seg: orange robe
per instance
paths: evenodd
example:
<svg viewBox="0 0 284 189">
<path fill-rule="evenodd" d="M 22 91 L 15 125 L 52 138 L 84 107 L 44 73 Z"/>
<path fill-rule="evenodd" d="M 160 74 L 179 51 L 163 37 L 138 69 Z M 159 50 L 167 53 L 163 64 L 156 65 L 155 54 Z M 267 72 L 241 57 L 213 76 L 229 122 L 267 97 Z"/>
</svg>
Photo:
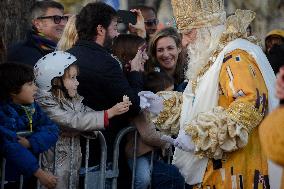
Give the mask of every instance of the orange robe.
<svg viewBox="0 0 284 189">
<path fill-rule="evenodd" d="M 248 142 L 246 146 L 233 152 L 227 153 L 224 154 L 222 160 L 217 160 L 209 159 L 206 171 L 203 179 L 202 188 L 211 189 L 256 189 L 269 188 L 267 159 L 265 157 L 262 151 L 260 144 L 257 127 L 255 127 L 249 134 Z M 238 48 L 225 56 L 219 77 L 219 88 L 220 94 L 218 104 L 227 109 L 234 108 L 235 105 L 241 102 L 245 103 L 248 107 L 256 109 L 260 116 L 264 115 L 266 113 L 268 105 L 268 92 L 264 80 L 256 62 L 247 52 L 239 49 Z M 245 108 L 241 110 L 239 108 L 239 121 L 242 122 L 242 114 L 246 115 L 246 117 L 250 117 L 250 113 L 249 109 Z M 250 120 L 246 120 L 249 121 L 254 122 L 252 115 Z"/>
</svg>

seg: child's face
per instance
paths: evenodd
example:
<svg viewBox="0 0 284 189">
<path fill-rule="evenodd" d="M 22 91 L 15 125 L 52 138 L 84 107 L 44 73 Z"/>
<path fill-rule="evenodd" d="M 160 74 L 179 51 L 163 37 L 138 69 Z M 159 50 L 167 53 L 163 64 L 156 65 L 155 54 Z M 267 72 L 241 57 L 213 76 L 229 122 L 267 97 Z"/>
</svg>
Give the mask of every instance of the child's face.
<svg viewBox="0 0 284 189">
<path fill-rule="evenodd" d="M 12 100 L 14 103 L 19 104 L 23 104 L 21 105 L 28 104 L 32 104 L 34 101 L 34 97 L 37 91 L 37 88 L 34 82 L 32 81 L 24 84 L 21 89 L 20 93 L 16 94 L 11 94 Z"/>
<path fill-rule="evenodd" d="M 77 72 L 77 67 L 73 66 L 71 66 L 66 75 L 63 79 L 63 81 L 64 85 L 67 90 L 70 97 L 75 97 L 77 94 L 77 88 L 79 84 L 79 82 L 77 80 L 78 70 Z"/>
</svg>

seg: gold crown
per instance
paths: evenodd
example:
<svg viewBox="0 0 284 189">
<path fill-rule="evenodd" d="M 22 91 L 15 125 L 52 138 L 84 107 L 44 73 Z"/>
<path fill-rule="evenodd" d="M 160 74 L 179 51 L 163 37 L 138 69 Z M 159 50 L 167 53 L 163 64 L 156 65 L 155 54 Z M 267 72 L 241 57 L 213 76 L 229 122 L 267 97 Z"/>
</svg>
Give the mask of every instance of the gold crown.
<svg viewBox="0 0 284 189">
<path fill-rule="evenodd" d="M 214 26 L 221 24 L 224 24 L 226 19 L 226 14 L 224 10 L 224 4 L 223 0 L 171 0 L 171 3 L 173 8 L 173 12 L 176 19 L 176 23 L 179 30 L 189 30 L 194 28 L 198 28 Z"/>
</svg>

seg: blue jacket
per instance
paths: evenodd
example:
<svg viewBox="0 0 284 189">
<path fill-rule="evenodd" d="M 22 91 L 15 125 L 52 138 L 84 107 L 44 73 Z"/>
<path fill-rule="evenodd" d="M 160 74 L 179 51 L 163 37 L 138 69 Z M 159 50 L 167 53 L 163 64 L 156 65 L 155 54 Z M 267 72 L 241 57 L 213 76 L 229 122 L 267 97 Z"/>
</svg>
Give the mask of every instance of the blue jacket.
<svg viewBox="0 0 284 189">
<path fill-rule="evenodd" d="M 35 112 L 32 117 L 33 123 L 33 133 L 29 137 L 25 137 L 29 140 L 31 147 L 32 148 L 28 149 L 19 144 L 17 138 L 17 132 L 21 131 L 25 131 L 29 129 L 29 121 L 27 115 L 22 107 L 11 102 L 5 103 L 0 103 L 0 146 L 1 154 L 6 160 L 6 180 L 9 181 L 18 180 L 20 175 L 23 174 L 25 178 L 32 176 L 35 171 L 39 168 L 39 164 L 37 158 L 39 154 L 47 150 L 52 146 L 55 145 L 58 138 L 59 130 L 56 124 L 51 121 L 35 102 Z"/>
</svg>

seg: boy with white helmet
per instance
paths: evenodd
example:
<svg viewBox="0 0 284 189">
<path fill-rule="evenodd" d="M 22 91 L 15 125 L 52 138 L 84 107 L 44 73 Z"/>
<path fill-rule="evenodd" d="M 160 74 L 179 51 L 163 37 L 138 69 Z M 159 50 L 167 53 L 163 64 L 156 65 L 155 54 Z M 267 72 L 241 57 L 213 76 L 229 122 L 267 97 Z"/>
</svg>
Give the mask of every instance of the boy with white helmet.
<svg viewBox="0 0 284 189">
<path fill-rule="evenodd" d="M 78 173 L 81 163 L 81 152 L 79 134 L 83 131 L 94 131 L 108 126 L 108 119 L 112 118 L 113 116 L 122 114 L 128 111 L 131 103 L 127 98 L 122 102 L 118 103 L 111 108 L 105 111 L 95 111 L 86 106 L 82 102 L 83 98 L 77 94 L 77 88 L 79 84 L 76 78 L 79 70 L 75 63 L 77 59 L 76 57 L 66 52 L 60 51 L 55 51 L 55 52 L 48 54 L 39 60 L 34 67 L 36 76 L 35 80 L 39 88 L 37 96 L 37 101 L 51 118 L 54 121 L 60 126 L 61 134 L 56 146 L 56 168 L 55 173 L 59 178 L 57 188 L 68 188 L 68 184 L 69 180 L 72 181 L 71 188 L 78 188 Z M 53 171 L 54 157 L 54 151 L 51 150 L 44 154 L 43 165 L 48 171 Z M 72 150 L 74 154 L 70 154 Z M 69 163 L 73 161 L 73 165 Z"/>
</svg>

